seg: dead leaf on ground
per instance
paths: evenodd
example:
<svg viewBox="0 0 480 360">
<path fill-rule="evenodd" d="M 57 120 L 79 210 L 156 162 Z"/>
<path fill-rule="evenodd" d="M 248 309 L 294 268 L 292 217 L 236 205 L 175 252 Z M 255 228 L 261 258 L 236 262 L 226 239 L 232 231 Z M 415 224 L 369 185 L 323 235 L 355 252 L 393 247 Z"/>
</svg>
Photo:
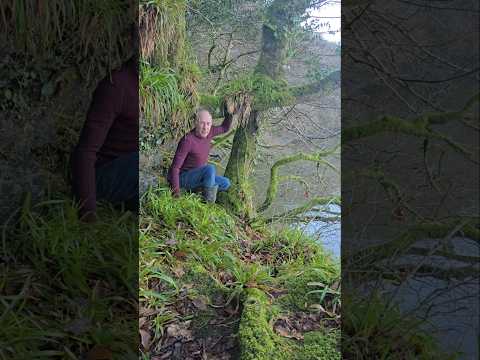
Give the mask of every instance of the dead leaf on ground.
<svg viewBox="0 0 480 360">
<path fill-rule="evenodd" d="M 310 304 L 310 309 L 318 310 L 323 313 L 324 313 L 333 318 L 337 317 L 338 315 L 329 311 L 326 310 L 322 305 L 318 304 L 312 304 L 311 306 Z"/>
<path fill-rule="evenodd" d="M 147 351 L 149 350 L 151 343 L 151 336 L 149 332 L 149 331 L 142 329 L 139 330 L 141 338 L 141 343 L 144 349 Z"/>
<path fill-rule="evenodd" d="M 181 278 L 185 273 L 183 266 L 179 265 L 178 265 L 171 269 L 173 274 L 174 274 L 176 278 Z"/>
<path fill-rule="evenodd" d="M 180 260 L 185 260 L 187 256 L 187 253 L 183 251 L 176 251 L 174 254 L 175 257 Z"/>
<path fill-rule="evenodd" d="M 206 311 L 208 307 L 207 305 L 208 303 L 208 299 L 204 296 L 199 296 L 192 300 L 193 305 L 198 309 L 202 311 Z"/>
<path fill-rule="evenodd" d="M 175 338 L 183 338 L 187 340 L 193 339 L 192 338 L 192 331 L 188 329 L 190 323 L 189 321 L 184 323 L 178 324 L 172 324 L 167 327 L 166 332 L 167 336 Z"/>
<path fill-rule="evenodd" d="M 297 340 L 303 340 L 304 336 L 300 334 L 295 331 L 290 331 L 286 328 L 282 326 L 275 326 L 274 329 L 276 332 L 278 334 L 283 337 L 296 339 Z"/>
<path fill-rule="evenodd" d="M 148 317 L 154 315 L 158 313 L 158 310 L 152 308 L 148 308 L 141 306 L 139 310 L 139 316 L 142 317 Z"/>
<path fill-rule="evenodd" d="M 269 291 L 269 293 L 273 298 L 277 298 L 282 296 L 288 294 L 288 290 L 286 289 L 273 289 Z"/>
</svg>

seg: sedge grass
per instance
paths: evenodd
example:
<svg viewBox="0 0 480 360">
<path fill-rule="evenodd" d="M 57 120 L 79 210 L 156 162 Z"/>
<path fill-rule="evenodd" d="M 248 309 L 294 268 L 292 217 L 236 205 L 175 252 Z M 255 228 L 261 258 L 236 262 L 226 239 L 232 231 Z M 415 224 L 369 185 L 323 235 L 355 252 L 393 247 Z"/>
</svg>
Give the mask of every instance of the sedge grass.
<svg viewBox="0 0 480 360">
<path fill-rule="evenodd" d="M 17 218 L 4 232 L 5 239 L 1 257 L 8 259 L 2 266 L 0 288 L 0 359 L 31 359 L 35 358 L 70 359 L 80 358 L 95 345 L 109 346 L 116 359 L 130 359 L 137 351 L 136 337 L 138 264 L 137 219 L 129 214 L 122 216 L 115 210 L 100 205 L 98 223 L 88 225 L 79 222 L 76 206 L 69 200 L 50 200 L 34 205 L 26 201 Z"/>
</svg>

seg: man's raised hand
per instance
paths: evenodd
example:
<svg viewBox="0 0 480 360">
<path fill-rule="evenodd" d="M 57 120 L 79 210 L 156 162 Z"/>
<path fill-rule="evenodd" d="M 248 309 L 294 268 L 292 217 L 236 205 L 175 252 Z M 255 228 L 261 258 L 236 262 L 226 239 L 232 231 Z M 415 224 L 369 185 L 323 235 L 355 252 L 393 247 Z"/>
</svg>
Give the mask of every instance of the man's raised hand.
<svg viewBox="0 0 480 360">
<path fill-rule="evenodd" d="M 235 112 L 235 103 L 233 99 L 231 98 L 225 98 L 224 101 L 224 115 L 228 114 L 233 115 Z"/>
</svg>

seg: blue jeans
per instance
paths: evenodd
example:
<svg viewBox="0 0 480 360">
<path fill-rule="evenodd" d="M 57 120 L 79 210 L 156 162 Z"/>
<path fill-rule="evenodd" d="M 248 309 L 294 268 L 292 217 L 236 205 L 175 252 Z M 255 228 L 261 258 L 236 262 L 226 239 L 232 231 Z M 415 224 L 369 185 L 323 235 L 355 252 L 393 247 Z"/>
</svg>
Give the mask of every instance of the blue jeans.
<svg viewBox="0 0 480 360">
<path fill-rule="evenodd" d="M 180 187 L 189 190 L 193 190 L 199 187 L 212 187 L 218 184 L 218 191 L 226 191 L 230 186 L 230 182 L 228 178 L 216 175 L 216 170 L 214 165 L 209 164 L 190 170 L 180 172 Z"/>
<path fill-rule="evenodd" d="M 133 152 L 119 157 L 97 168 L 96 169 L 96 184 L 97 200 L 102 200 L 107 201 L 115 205 L 119 205 L 120 203 L 124 203 L 126 208 L 130 210 L 138 210 L 139 206 L 139 200 L 138 196 L 139 188 L 139 152 Z"/>
</svg>

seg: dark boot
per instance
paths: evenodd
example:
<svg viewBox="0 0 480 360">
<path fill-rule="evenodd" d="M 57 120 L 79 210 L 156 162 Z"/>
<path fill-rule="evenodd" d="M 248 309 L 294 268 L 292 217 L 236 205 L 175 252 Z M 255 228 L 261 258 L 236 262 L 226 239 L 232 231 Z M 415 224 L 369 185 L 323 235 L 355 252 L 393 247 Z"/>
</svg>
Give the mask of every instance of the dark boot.
<svg viewBox="0 0 480 360">
<path fill-rule="evenodd" d="M 203 194 L 202 194 L 206 202 L 211 203 L 215 203 L 218 189 L 218 185 L 216 185 L 212 187 L 204 187 L 203 190 Z"/>
</svg>

